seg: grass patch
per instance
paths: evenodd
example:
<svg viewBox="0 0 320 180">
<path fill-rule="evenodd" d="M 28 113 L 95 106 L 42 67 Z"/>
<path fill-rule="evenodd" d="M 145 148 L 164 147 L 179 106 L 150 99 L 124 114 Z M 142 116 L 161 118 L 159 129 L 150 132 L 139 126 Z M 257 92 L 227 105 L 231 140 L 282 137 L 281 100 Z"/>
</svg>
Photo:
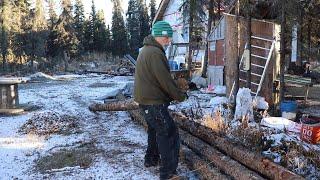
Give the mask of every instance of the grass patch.
<svg viewBox="0 0 320 180">
<path fill-rule="evenodd" d="M 99 151 L 93 143 L 86 143 L 72 149 L 63 149 L 53 153 L 51 155 L 42 157 L 38 159 L 36 165 L 36 169 L 40 171 L 38 172 L 45 173 L 54 169 L 60 169 L 66 167 L 74 167 L 78 166 L 81 168 L 85 168 L 83 169 L 90 167 L 94 160 L 95 154 L 99 152 Z"/>
</svg>

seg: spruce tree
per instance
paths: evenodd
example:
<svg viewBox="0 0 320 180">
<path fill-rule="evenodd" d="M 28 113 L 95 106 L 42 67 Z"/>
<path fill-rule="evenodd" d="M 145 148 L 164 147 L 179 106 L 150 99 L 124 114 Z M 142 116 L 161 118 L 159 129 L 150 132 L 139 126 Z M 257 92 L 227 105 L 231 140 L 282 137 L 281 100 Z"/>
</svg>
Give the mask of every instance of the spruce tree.
<svg viewBox="0 0 320 180">
<path fill-rule="evenodd" d="M 113 7 L 112 26 L 112 30 L 111 28 L 112 33 L 113 41 L 112 45 L 114 50 L 113 51 L 113 55 L 120 56 L 121 56 L 128 52 L 127 51 L 128 48 L 127 35 L 126 29 L 124 21 L 122 14 L 122 8 L 121 10 L 120 0 L 113 0 Z"/>
<path fill-rule="evenodd" d="M 138 49 L 141 47 L 142 43 L 141 41 L 140 43 L 140 29 L 139 16 L 138 5 L 137 0 L 130 0 L 128 4 L 127 19 L 128 38 L 129 44 L 129 48 L 130 54 L 136 58 L 138 54 Z"/>
<path fill-rule="evenodd" d="M 29 19 L 29 24 L 27 24 L 28 28 L 26 33 L 27 33 L 26 39 L 27 39 L 26 47 L 26 51 L 27 53 L 31 58 L 30 64 L 31 68 L 31 71 L 34 71 L 33 66 L 34 60 L 35 60 L 44 56 L 45 54 L 45 45 L 47 37 L 47 21 L 45 16 L 45 12 L 42 0 L 36 0 L 35 8 L 30 11 L 29 15 L 30 21 Z"/>
<path fill-rule="evenodd" d="M 79 41 L 78 50 L 80 55 L 81 54 L 84 52 L 84 44 L 83 46 L 84 40 L 84 31 L 85 29 L 84 24 L 85 20 L 84 11 L 84 7 L 82 1 L 83 0 L 77 0 L 75 1 L 74 18 L 74 26 L 77 38 Z"/>
<path fill-rule="evenodd" d="M 91 38 L 89 42 L 90 42 L 90 46 L 92 51 L 96 51 L 97 49 L 96 45 L 97 37 L 98 36 L 97 33 L 98 26 L 97 17 L 96 8 L 94 2 L 94 0 L 92 0 L 92 3 L 90 17 L 89 16 L 90 24 L 90 38 Z"/>
<path fill-rule="evenodd" d="M 49 21 L 48 25 L 50 28 L 51 30 L 55 24 L 56 23 L 58 18 L 55 10 L 55 1 L 53 0 L 48 0 L 48 4 L 49 8 L 48 12 L 49 16 Z"/>
<path fill-rule="evenodd" d="M 139 0 L 138 3 L 139 18 L 140 24 L 140 38 L 141 46 L 145 37 L 149 35 L 150 33 L 150 23 L 149 25 L 150 19 L 148 14 L 148 10 L 144 0 Z"/>
<path fill-rule="evenodd" d="M 95 39 L 94 43 L 95 51 L 102 52 L 106 52 L 107 48 L 107 42 L 109 34 L 107 31 L 107 29 L 105 23 L 104 14 L 103 10 L 99 10 L 97 14 L 97 18 L 96 23 L 94 27 L 96 27 L 94 34 Z"/>
<path fill-rule="evenodd" d="M 150 25 L 152 25 L 152 23 L 155 17 L 157 9 L 156 11 L 156 5 L 155 0 L 150 0 L 150 6 L 149 4 L 150 8 Z"/>
<path fill-rule="evenodd" d="M 11 18 L 12 20 L 10 33 L 12 34 L 11 37 L 12 37 L 10 50 L 11 49 L 13 54 L 14 54 L 15 63 L 23 64 L 23 56 L 25 55 L 27 40 L 26 42 L 26 37 L 27 25 L 30 24 L 29 14 L 30 12 L 30 2 L 29 4 L 27 0 L 17 0 L 19 1 L 15 1 L 15 3 L 13 7 L 11 12 L 12 12 Z"/>
<path fill-rule="evenodd" d="M 72 5 L 70 0 L 62 0 L 62 12 L 56 24 L 50 34 L 50 38 L 54 38 L 53 44 L 51 44 L 51 47 L 47 47 L 51 50 L 49 50 L 49 54 L 52 56 L 58 56 L 62 58 L 63 58 L 65 65 L 65 70 L 67 70 L 69 61 L 68 63 L 69 58 L 73 58 L 77 55 L 79 42 L 76 36 L 76 33 L 74 27 L 74 20 L 72 14 Z"/>
<path fill-rule="evenodd" d="M 106 53 L 108 54 L 112 53 L 113 49 L 112 46 L 111 42 L 112 44 L 112 39 L 109 25 L 107 26 L 106 35 L 107 39 L 106 40 Z"/>
<path fill-rule="evenodd" d="M 9 33 L 10 29 L 9 22 L 9 17 L 10 11 L 12 6 L 11 1 L 7 0 L 3 0 L 1 3 L 1 14 L 0 18 L 1 32 L 1 37 L 0 42 L 2 61 L 2 68 L 4 72 L 8 70 L 7 67 L 7 57 L 9 45 Z"/>
</svg>

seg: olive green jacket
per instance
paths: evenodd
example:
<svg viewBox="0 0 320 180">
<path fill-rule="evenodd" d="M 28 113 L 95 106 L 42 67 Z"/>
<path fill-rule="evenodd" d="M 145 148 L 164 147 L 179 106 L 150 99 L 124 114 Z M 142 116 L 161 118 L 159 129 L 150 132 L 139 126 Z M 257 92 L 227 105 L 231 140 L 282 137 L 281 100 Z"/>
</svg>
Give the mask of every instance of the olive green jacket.
<svg viewBox="0 0 320 180">
<path fill-rule="evenodd" d="M 144 45 L 139 54 L 136 65 L 135 74 L 134 98 L 139 104 L 148 105 L 163 104 L 171 102 L 172 100 L 183 101 L 185 98 L 185 94 L 179 89 L 171 76 L 170 71 L 165 52 L 162 46 L 150 35 L 145 38 L 143 43 Z"/>
</svg>

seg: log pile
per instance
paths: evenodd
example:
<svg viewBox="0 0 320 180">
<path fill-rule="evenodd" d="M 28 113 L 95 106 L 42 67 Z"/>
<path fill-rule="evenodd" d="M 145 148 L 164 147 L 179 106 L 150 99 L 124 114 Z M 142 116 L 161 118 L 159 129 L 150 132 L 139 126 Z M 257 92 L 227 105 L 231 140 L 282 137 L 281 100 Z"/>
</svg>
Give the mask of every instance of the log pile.
<svg viewBox="0 0 320 180">
<path fill-rule="evenodd" d="M 203 179 L 241 179 L 245 180 L 250 179 L 304 179 L 299 176 L 279 165 L 263 157 L 259 154 L 243 147 L 243 146 L 236 144 L 232 141 L 215 133 L 210 129 L 176 112 L 171 112 L 172 117 L 178 126 L 182 143 L 181 154 L 184 160 L 189 164 L 191 164 L 192 168 L 197 170 L 197 171 Z M 91 111 L 116 111 L 118 110 L 123 111 L 127 110 L 133 119 L 147 127 L 145 122 L 138 108 L 138 104 L 132 100 L 125 100 L 114 102 L 109 104 L 89 106 Z"/>
</svg>

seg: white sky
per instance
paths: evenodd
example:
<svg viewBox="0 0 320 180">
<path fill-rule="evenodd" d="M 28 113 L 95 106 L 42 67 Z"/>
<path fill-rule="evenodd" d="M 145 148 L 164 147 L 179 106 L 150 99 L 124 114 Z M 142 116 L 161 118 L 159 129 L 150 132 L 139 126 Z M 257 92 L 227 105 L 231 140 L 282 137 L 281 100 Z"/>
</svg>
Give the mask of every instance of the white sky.
<svg viewBox="0 0 320 180">
<path fill-rule="evenodd" d="M 102 9 L 104 11 L 106 23 L 108 26 L 108 24 L 111 25 L 112 13 L 113 4 L 112 4 L 111 0 L 94 0 L 97 11 Z M 92 0 L 82 0 L 84 6 L 86 17 L 88 17 L 88 16 L 91 11 L 91 4 Z M 122 4 L 122 8 L 124 12 L 125 13 L 126 13 L 128 6 L 128 1 L 130 0 L 120 0 Z M 60 5 L 61 1 L 62 0 L 55 0 L 56 4 L 56 5 Z M 161 0 L 156 0 L 156 5 L 157 3 L 156 9 Z M 149 6 L 149 4 L 150 0 L 146 0 L 147 5 Z M 58 14 L 60 13 L 58 12 L 57 12 Z M 35 0 L 30 0 L 33 1 Z"/>
</svg>

